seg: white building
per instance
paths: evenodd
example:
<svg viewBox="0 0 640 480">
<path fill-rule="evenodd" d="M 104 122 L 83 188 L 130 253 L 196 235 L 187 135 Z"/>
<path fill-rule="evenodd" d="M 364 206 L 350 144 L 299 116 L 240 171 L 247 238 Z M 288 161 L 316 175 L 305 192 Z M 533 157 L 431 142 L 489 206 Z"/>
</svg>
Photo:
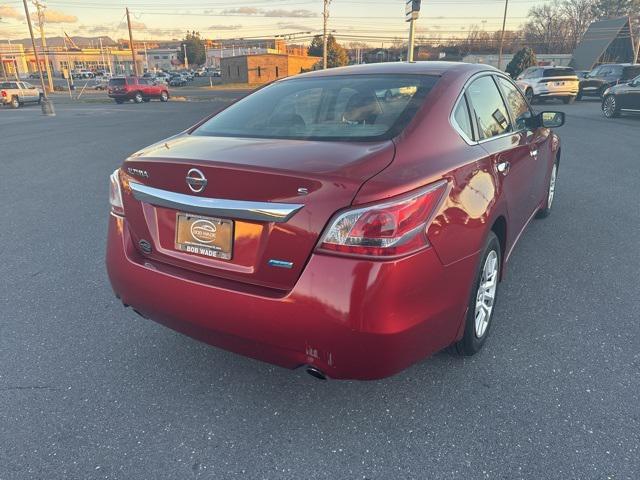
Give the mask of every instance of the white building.
<svg viewBox="0 0 640 480">
<path fill-rule="evenodd" d="M 169 48 L 157 48 L 145 50 L 138 47 L 137 54 L 143 56 L 145 68 L 149 71 L 153 71 L 160 70 L 167 71 L 175 69 L 179 67 L 181 63 L 178 59 L 178 50 Z"/>
</svg>

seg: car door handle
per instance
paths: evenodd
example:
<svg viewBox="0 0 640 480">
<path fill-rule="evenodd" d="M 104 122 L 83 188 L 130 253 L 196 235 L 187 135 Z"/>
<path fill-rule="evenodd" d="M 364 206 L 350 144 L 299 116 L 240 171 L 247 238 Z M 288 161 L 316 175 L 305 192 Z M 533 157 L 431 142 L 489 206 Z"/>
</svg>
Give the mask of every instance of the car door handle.
<svg viewBox="0 0 640 480">
<path fill-rule="evenodd" d="M 496 166 L 498 172 L 504 174 L 502 175 L 507 175 L 509 171 L 510 167 L 510 162 L 506 161 L 505 161 L 498 163 Z"/>
</svg>

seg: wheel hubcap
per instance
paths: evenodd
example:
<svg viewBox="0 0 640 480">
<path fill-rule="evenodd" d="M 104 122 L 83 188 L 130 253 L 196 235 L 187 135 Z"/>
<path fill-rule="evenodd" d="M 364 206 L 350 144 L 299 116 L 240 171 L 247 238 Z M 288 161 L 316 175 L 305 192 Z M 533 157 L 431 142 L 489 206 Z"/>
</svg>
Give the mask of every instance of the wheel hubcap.
<svg viewBox="0 0 640 480">
<path fill-rule="evenodd" d="M 498 278 L 498 253 L 493 249 L 487 256 L 482 270 L 482 274 L 476 297 L 475 316 L 475 333 L 477 338 L 481 338 L 485 333 L 489 324 L 495 300 Z"/>
<path fill-rule="evenodd" d="M 607 116 L 611 116 L 614 114 L 616 106 L 615 100 L 616 99 L 612 97 L 608 97 L 605 102 L 605 112 Z"/>
<path fill-rule="evenodd" d="M 549 209 L 551 208 L 554 198 L 555 192 L 555 188 L 557 172 L 557 166 L 555 163 L 552 169 L 550 180 L 547 207 Z"/>
</svg>

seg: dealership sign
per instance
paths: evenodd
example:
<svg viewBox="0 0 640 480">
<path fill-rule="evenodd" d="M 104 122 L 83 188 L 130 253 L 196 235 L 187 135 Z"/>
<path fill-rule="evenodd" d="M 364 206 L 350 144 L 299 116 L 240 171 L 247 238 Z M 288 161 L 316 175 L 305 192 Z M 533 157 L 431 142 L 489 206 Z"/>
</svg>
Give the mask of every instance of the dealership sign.
<svg viewBox="0 0 640 480">
<path fill-rule="evenodd" d="M 406 8 L 405 13 L 407 22 L 418 19 L 421 5 L 421 0 L 406 0 Z"/>
</svg>

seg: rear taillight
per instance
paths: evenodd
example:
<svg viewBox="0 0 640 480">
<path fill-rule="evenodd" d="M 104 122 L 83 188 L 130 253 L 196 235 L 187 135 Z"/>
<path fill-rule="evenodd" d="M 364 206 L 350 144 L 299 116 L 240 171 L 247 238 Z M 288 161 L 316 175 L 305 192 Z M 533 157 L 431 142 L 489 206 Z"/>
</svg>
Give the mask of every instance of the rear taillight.
<svg viewBox="0 0 640 480">
<path fill-rule="evenodd" d="M 0 93 L 0 94 L 2 97 L 6 97 L 7 96 L 7 92 L 3 90 Z"/>
<path fill-rule="evenodd" d="M 409 193 L 378 203 L 340 213 L 331 220 L 317 247 L 317 251 L 326 253 L 387 258 L 407 255 L 428 247 L 427 229 L 441 202 L 447 187 L 447 182 L 443 180 Z"/>
<path fill-rule="evenodd" d="M 124 216 L 124 210 L 122 198 L 121 188 L 119 176 L 119 169 L 111 173 L 110 180 L 110 185 L 109 200 L 111 209 L 111 213 L 120 216 Z"/>
</svg>

